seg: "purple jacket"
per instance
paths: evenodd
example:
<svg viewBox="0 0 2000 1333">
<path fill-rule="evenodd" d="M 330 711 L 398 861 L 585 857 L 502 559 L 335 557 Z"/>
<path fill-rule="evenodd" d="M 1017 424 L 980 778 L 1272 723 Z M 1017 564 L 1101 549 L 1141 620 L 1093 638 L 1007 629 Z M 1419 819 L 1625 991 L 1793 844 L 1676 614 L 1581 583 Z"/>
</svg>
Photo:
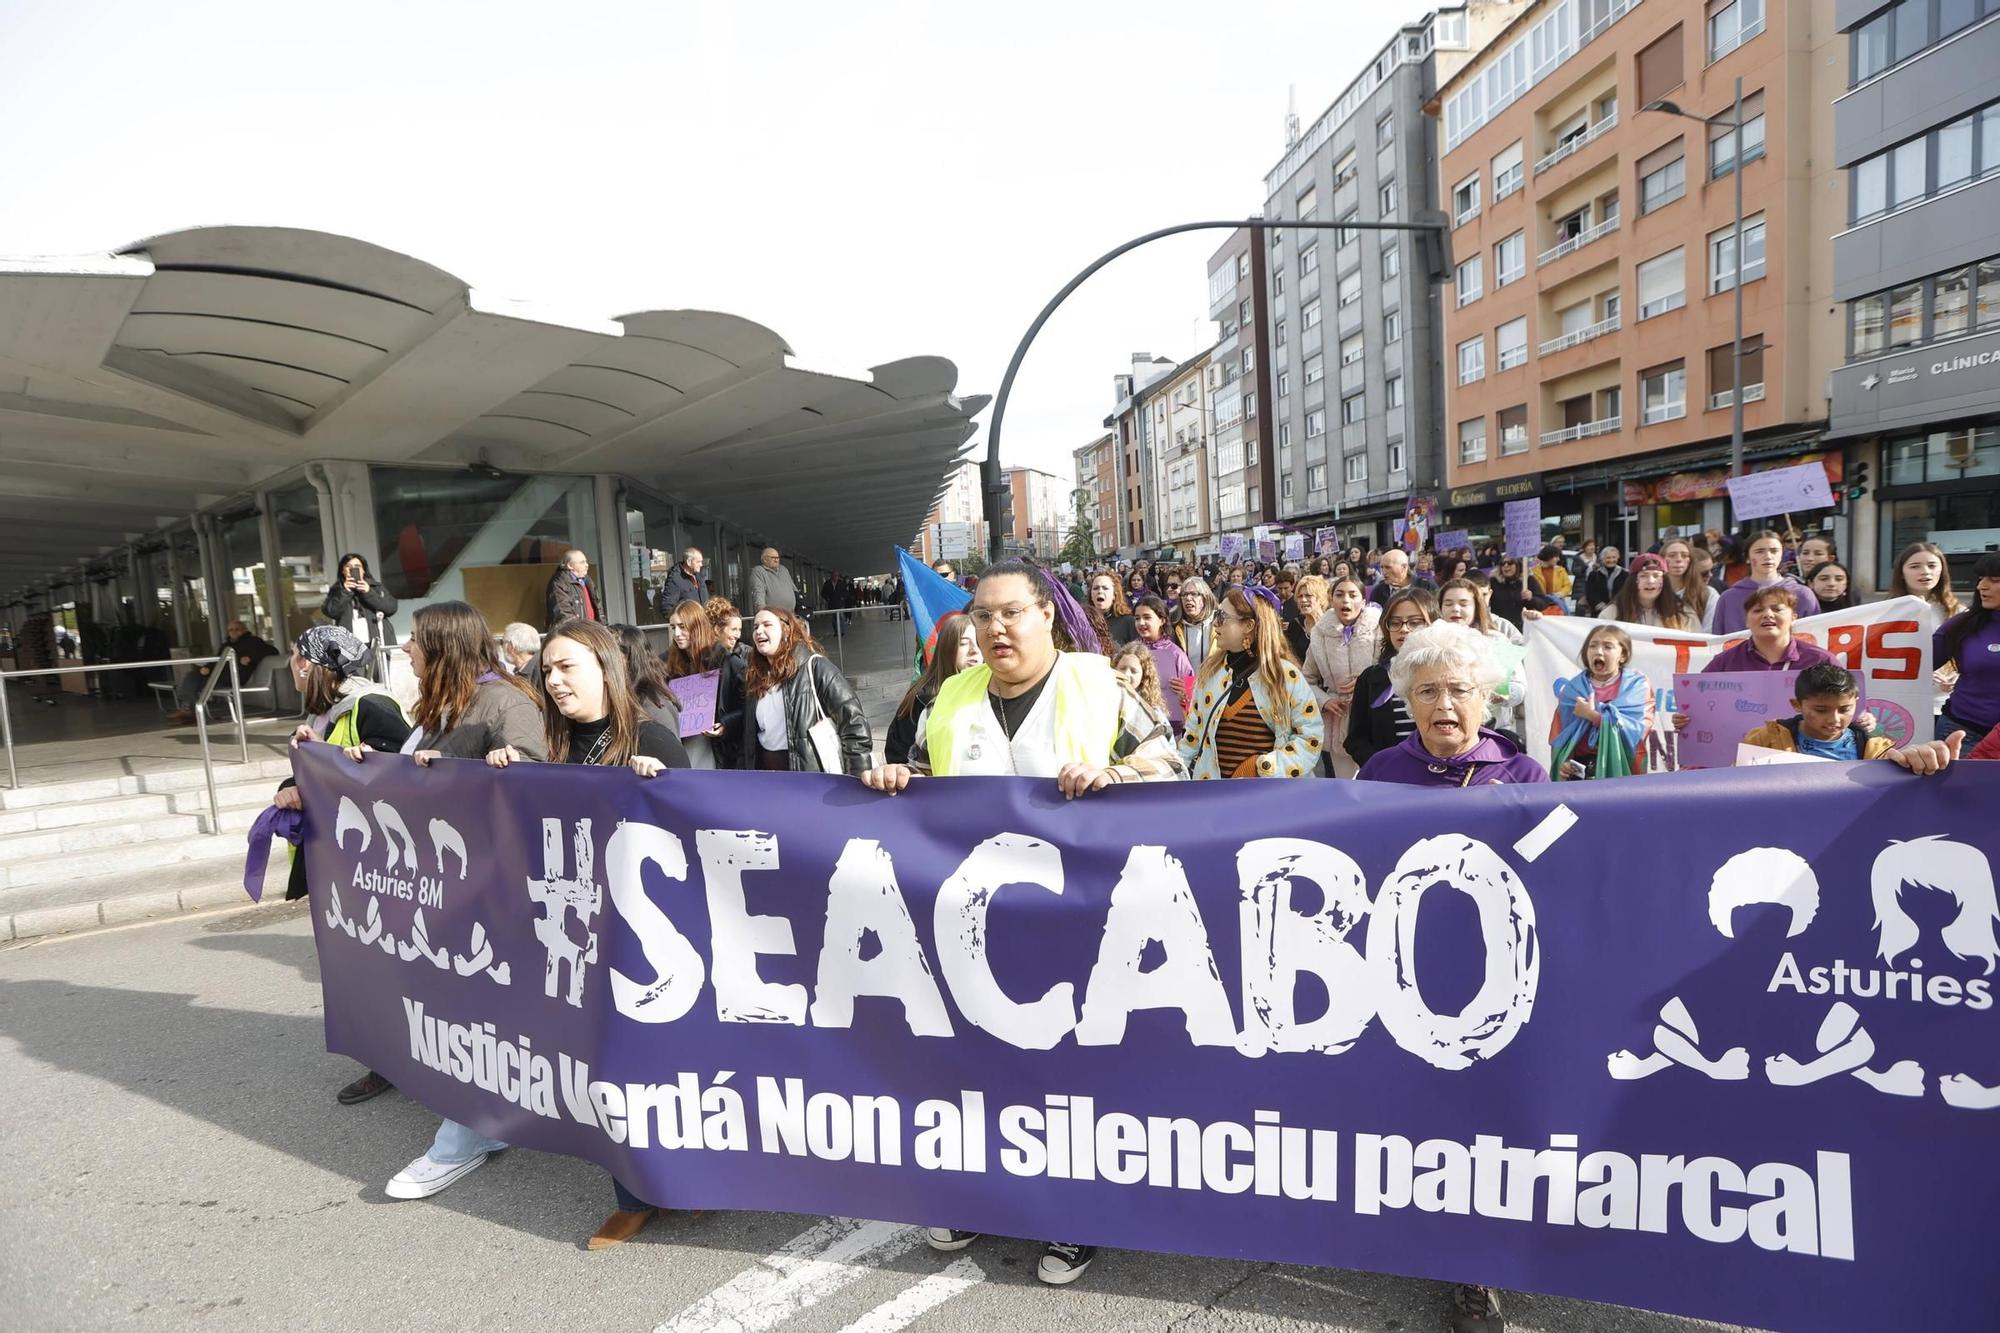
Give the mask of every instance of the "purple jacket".
<svg viewBox="0 0 2000 1333">
<path fill-rule="evenodd" d="M 1765 586 L 1746 576 L 1727 589 L 1718 598 L 1712 632 L 1716 634 L 1742 633 L 1747 627 L 1745 604 L 1752 593 Z M 1790 585 L 1797 607 L 1796 615 L 1801 618 L 1819 613 L 1820 608 L 1816 597 L 1806 585 L 1788 575 L 1776 581 Z"/>
<path fill-rule="evenodd" d="M 1770 662 L 1759 653 L 1752 641 L 1746 641 L 1720 651 L 1701 669 L 1703 673 L 1798 671 L 1816 664 L 1835 661 L 1830 652 L 1795 637 L 1790 640 L 1784 657 L 1777 663 Z"/>
<path fill-rule="evenodd" d="M 1419 734 L 1413 734 L 1395 747 L 1375 753 L 1360 770 L 1359 779 L 1436 787 L 1458 787 L 1521 783 L 1544 783 L 1550 781 L 1544 768 L 1512 741 L 1494 729 L 1481 728 L 1481 739 L 1466 753 L 1450 759 L 1438 759 L 1424 748 Z"/>
</svg>

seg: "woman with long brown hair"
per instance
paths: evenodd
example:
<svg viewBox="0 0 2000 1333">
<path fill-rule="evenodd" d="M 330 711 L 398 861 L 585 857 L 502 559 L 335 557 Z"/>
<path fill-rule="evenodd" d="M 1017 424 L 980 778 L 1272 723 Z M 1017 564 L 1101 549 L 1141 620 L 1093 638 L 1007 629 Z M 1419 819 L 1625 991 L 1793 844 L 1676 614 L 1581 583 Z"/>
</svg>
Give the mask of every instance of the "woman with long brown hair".
<svg viewBox="0 0 2000 1333">
<path fill-rule="evenodd" d="M 705 605 L 690 600 L 679 603 L 669 618 L 671 640 L 664 671 L 670 681 L 714 671 L 717 675 L 714 725 L 700 735 L 683 737 L 693 768 L 701 769 L 735 767 L 734 736 L 740 725 L 743 706 L 744 662 L 722 643 L 717 626 L 718 618 L 733 619 L 739 635 L 741 618 L 734 605 L 719 597 Z"/>
<path fill-rule="evenodd" d="M 670 689 L 665 663 L 652 650 L 642 631 L 630 624 L 615 624 L 610 627 L 618 640 L 624 660 L 628 679 L 641 711 L 649 718 L 679 735 L 680 702 Z"/>
<path fill-rule="evenodd" d="M 1116 574 L 1108 570 L 1100 570 L 1091 575 L 1087 583 L 1088 600 L 1087 611 L 1093 624 L 1107 645 L 1106 651 L 1136 638 L 1131 606 Z"/>
<path fill-rule="evenodd" d="M 1964 609 L 1951 586 L 1948 560 L 1939 545 L 1926 541 L 1918 541 L 1908 545 L 1897 554 L 1890 582 L 1889 597 L 1912 596 L 1924 602 L 1920 631 L 1935 636 L 1946 622 L 1959 614 Z M 1936 660 L 1933 671 L 1934 717 L 1942 715 L 1958 682 L 1959 668 L 1947 660 Z M 1941 728 L 1938 733 L 1941 739 L 1945 733 Z"/>
<path fill-rule="evenodd" d="M 643 778 L 656 777 L 668 768 L 688 768 L 687 755 L 674 731 L 647 718 L 629 681 L 623 648 L 616 633 L 600 623 L 572 618 L 558 623 L 547 635 L 542 650 L 546 751 L 555 762 L 628 767 Z M 658 1211 L 655 1206 L 632 1193 L 614 1179 L 618 1206 L 587 1243 L 592 1251 L 617 1245 L 638 1235 Z M 490 751 L 485 762 L 502 769 L 527 758 L 513 746 Z"/>
<path fill-rule="evenodd" d="M 780 771 L 832 771 L 859 777 L 872 765 L 872 735 L 857 696 L 833 662 L 825 657 L 804 622 L 791 612 L 767 607 L 756 614 L 751 635 L 753 655 L 745 680 L 746 703 L 742 727 L 741 766 Z M 811 738 L 812 728 L 823 719 L 833 722 L 839 754 L 822 759 Z"/>
<path fill-rule="evenodd" d="M 1694 627 L 1706 631 L 1712 626 L 1718 594 L 1695 558 L 1696 544 L 1686 537 L 1675 537 L 1665 543 L 1659 553 L 1666 566 L 1668 578 L 1679 598 L 1684 612 Z"/>
<path fill-rule="evenodd" d="M 1288 655 L 1284 625 L 1271 601 L 1235 588 L 1224 594 L 1215 613 L 1215 646 L 1201 666 L 1179 749 L 1193 779 L 1316 776 L 1324 741 L 1324 723 L 1314 693 Z"/>
<path fill-rule="evenodd" d="M 907 764 L 910 750 L 916 738 L 916 722 L 933 703 L 943 683 L 959 672 L 982 663 L 976 635 L 964 613 L 952 612 L 940 618 L 936 627 L 936 645 L 925 671 L 906 693 L 888 727 L 884 747 L 884 763 Z"/>
<path fill-rule="evenodd" d="M 424 766 L 434 757 L 478 758 L 503 745 L 514 746 L 530 759 L 546 758 L 538 697 L 531 686 L 503 666 L 488 624 L 478 610 L 465 602 L 447 601 L 427 605 L 414 612 L 406 650 L 419 685 L 412 737 L 402 748 Z"/>
</svg>

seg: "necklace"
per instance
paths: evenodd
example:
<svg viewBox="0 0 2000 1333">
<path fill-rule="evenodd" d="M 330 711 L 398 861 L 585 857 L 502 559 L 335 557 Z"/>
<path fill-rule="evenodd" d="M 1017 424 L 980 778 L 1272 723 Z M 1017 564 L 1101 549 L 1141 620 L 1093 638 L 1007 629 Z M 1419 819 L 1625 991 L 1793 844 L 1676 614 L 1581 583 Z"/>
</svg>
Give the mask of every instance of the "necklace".
<svg viewBox="0 0 2000 1333">
<path fill-rule="evenodd" d="M 1004 735 L 1011 741 L 1020 723 L 1012 717 L 1011 707 L 1014 701 L 1008 698 L 996 695 L 999 704 L 1000 720 Z M 1031 711 L 1032 704 L 1029 710 L 1023 711 L 1023 721 L 1027 711 Z"/>
</svg>

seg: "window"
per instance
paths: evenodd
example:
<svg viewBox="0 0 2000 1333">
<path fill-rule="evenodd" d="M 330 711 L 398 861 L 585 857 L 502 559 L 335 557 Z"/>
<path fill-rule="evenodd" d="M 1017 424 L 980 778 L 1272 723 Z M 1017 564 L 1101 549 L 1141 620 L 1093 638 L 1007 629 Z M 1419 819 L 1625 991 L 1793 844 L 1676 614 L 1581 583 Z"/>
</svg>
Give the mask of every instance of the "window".
<svg viewBox="0 0 2000 1333">
<path fill-rule="evenodd" d="M 1636 60 L 1637 104 L 1642 105 L 1661 99 L 1683 83 L 1683 38 L 1681 26 L 1677 25 L 1638 53 Z"/>
<path fill-rule="evenodd" d="M 1685 303 L 1685 257 L 1683 248 L 1676 249 L 1641 263 L 1637 271 L 1640 321 L 1681 308 Z"/>
<path fill-rule="evenodd" d="M 1401 324 L 1400 311 L 1391 311 L 1383 316 L 1383 331 L 1385 344 L 1392 344 L 1401 340 Z"/>
<path fill-rule="evenodd" d="M 1244 348 L 1240 354 L 1240 371 L 1246 374 L 1254 370 L 1254 348 Z"/>
<path fill-rule="evenodd" d="M 1309 386 L 1320 382 L 1323 378 L 1323 357 L 1316 355 L 1307 359 L 1304 365 L 1303 379 L 1305 384 Z"/>
<path fill-rule="evenodd" d="M 1403 380 L 1401 376 L 1391 376 L 1384 381 L 1386 406 L 1390 408 L 1398 408 L 1404 406 Z"/>
<path fill-rule="evenodd" d="M 1256 394 L 1253 392 L 1242 395 L 1242 416 L 1251 417 L 1256 415 L 1257 406 L 1256 399 Z"/>
<path fill-rule="evenodd" d="M 1296 197 L 1296 220 L 1310 220 L 1315 217 L 1317 208 L 1316 187 L 1310 185 Z"/>
<path fill-rule="evenodd" d="M 1307 484 L 1309 492 L 1325 491 L 1327 483 L 1327 467 L 1324 463 L 1308 466 L 1307 473 Z"/>
<path fill-rule="evenodd" d="M 1386 146 L 1393 143 L 1395 138 L 1395 127 L 1392 113 L 1383 115 L 1376 123 L 1376 138 L 1378 147 Z"/>
<path fill-rule="evenodd" d="M 1314 301 L 1304 306 L 1301 312 L 1302 328 L 1309 330 L 1318 326 L 1321 321 L 1321 313 L 1320 302 Z"/>
<path fill-rule="evenodd" d="M 1354 334 L 1342 340 L 1339 347 L 1340 365 L 1346 366 L 1358 363 L 1362 359 L 1364 352 L 1364 338 L 1359 334 Z"/>
<path fill-rule="evenodd" d="M 1977 0 L 1938 0 L 1937 11 L 1937 40 L 1942 41 L 1971 23 L 1977 16 L 1978 5 Z"/>
<path fill-rule="evenodd" d="M 1335 243 L 1337 249 L 1344 249 L 1353 244 L 1359 234 L 1355 229 L 1343 225 L 1335 231 Z M 1353 220 L 1357 215 L 1357 210 L 1351 210 L 1339 220 L 1344 224 Z"/>
<path fill-rule="evenodd" d="M 1277 397 L 1282 398 L 1288 396 L 1290 392 L 1290 385 L 1289 372 L 1280 370 L 1276 378 L 1276 391 Z"/>
<path fill-rule="evenodd" d="M 1979 112 L 1980 171 L 1983 176 L 2000 170 L 2000 103 L 1988 106 Z"/>
<path fill-rule="evenodd" d="M 1366 417 L 1365 392 L 1346 396 L 1341 401 L 1341 421 L 1343 425 L 1353 425 L 1362 423 Z"/>
<path fill-rule="evenodd" d="M 1711 62 L 1719 59 L 1764 30 L 1764 0 L 1727 0 L 1721 4 L 1712 1 L 1708 10 L 1708 58 Z"/>
<path fill-rule="evenodd" d="M 1285 290 L 1285 272 L 1280 269 L 1274 273 L 1272 293 L 1273 297 L 1281 297 Z"/>
<path fill-rule="evenodd" d="M 1889 150 L 1889 207 L 1893 210 L 1903 207 L 1925 196 L 1928 190 L 1927 140 L 1918 139 Z"/>
<path fill-rule="evenodd" d="M 1922 50 L 1929 44 L 1928 20 L 1929 0 L 1906 0 L 1895 6 L 1891 13 L 1894 32 L 1895 59 L 1901 61 Z"/>
<path fill-rule="evenodd" d="M 1294 485 L 1293 478 L 1285 475 L 1281 480 L 1281 498 L 1288 501 L 1292 498 Z"/>
<path fill-rule="evenodd" d="M 1253 438 L 1245 442 L 1245 460 L 1246 466 L 1256 466 L 1258 459 L 1258 442 Z M 1286 439 L 1289 438 L 1287 429 Z"/>
<path fill-rule="evenodd" d="M 1498 242 L 1494 249 L 1496 275 L 1495 284 L 1497 289 L 1522 278 L 1525 273 L 1525 233 L 1518 231 Z"/>
<path fill-rule="evenodd" d="M 1886 348 L 1886 320 L 1887 298 L 1883 295 L 1872 295 L 1850 302 L 1851 344 L 1851 357 L 1862 357 L 1879 353 Z"/>
<path fill-rule="evenodd" d="M 1644 371 L 1641 375 L 1642 423 L 1649 425 L 1684 417 L 1686 413 L 1686 375 L 1684 363 L 1678 362 Z"/>
<path fill-rule="evenodd" d="M 1883 71 L 1890 63 L 1892 13 L 1884 12 L 1852 31 L 1850 38 L 1850 85 L 1856 85 Z"/>
<path fill-rule="evenodd" d="M 1458 368 L 1458 381 L 1462 386 L 1485 378 L 1485 345 L 1483 336 L 1476 336 L 1457 344 Z"/>
<path fill-rule="evenodd" d="M 1217 446 L 1215 464 L 1218 473 L 1226 473 L 1240 470 L 1243 466 L 1243 447 L 1241 441 L 1234 441 Z"/>
<path fill-rule="evenodd" d="M 1279 318 L 1275 321 L 1274 338 L 1274 345 L 1281 347 L 1286 345 L 1287 321 Z"/>
<path fill-rule="evenodd" d="M 1978 327 L 1985 328 L 2000 325 L 2000 260 L 1986 260 L 1975 266 L 1976 280 L 1976 294 L 1974 302 L 1975 319 Z"/>
<path fill-rule="evenodd" d="M 1338 307 L 1344 308 L 1357 303 L 1361 296 L 1361 278 L 1359 272 L 1348 275 L 1340 280 L 1337 292 Z"/>
<path fill-rule="evenodd" d="M 1248 279 L 1250 266 L 1250 255 L 1246 251 L 1238 255 L 1237 274 L 1239 280 Z"/>
<path fill-rule="evenodd" d="M 1677 139 L 1642 158 L 1638 164 L 1640 212 L 1645 215 L 1681 198 L 1685 193 L 1684 139 Z"/>
<path fill-rule="evenodd" d="M 1726 175 L 1739 164 L 1739 156 L 1736 149 L 1734 123 L 1735 107 L 1733 101 L 1716 114 L 1729 119 L 1723 123 L 1711 123 L 1709 127 L 1710 161 L 1710 178 L 1715 179 Z M 1764 156 L 1765 123 L 1763 94 L 1761 90 L 1744 97 L 1742 106 L 1743 128 L 1743 148 L 1740 158 L 1741 164 L 1746 165 Z"/>
<path fill-rule="evenodd" d="M 1527 359 L 1527 321 L 1523 315 L 1496 328 L 1495 339 L 1498 369 L 1504 371 L 1524 364 Z"/>
<path fill-rule="evenodd" d="M 1334 168 L 1334 186 L 1336 190 L 1348 181 L 1354 178 L 1358 171 L 1356 150 L 1348 149 L 1336 162 Z"/>
<path fill-rule="evenodd" d="M 1973 145 L 1975 116 L 1969 115 L 1936 130 L 1937 145 L 1935 190 L 1941 192 L 1971 179 L 1974 173 L 1974 150 Z"/>
<path fill-rule="evenodd" d="M 1290 422 L 1279 423 L 1278 434 L 1278 441 L 1282 449 L 1289 449 L 1291 441 L 1291 431 Z"/>
<path fill-rule="evenodd" d="M 1496 416 L 1501 457 L 1525 452 L 1528 447 L 1526 405 L 1517 405 L 1500 410 Z"/>
<path fill-rule="evenodd" d="M 1733 370 L 1734 343 L 1708 349 L 1708 383 L 1711 409 L 1732 405 L 1735 385 Z M 1762 334 L 1745 334 L 1742 346 L 1742 364 L 1746 403 L 1763 398 L 1764 380 L 1763 358 L 1764 342 Z"/>
<path fill-rule="evenodd" d="M 1481 256 L 1473 255 L 1459 263 L 1455 273 L 1456 303 L 1460 308 L 1483 295 L 1483 261 Z"/>
<path fill-rule="evenodd" d="M 1344 478 L 1347 485 L 1358 485 L 1366 483 L 1366 453 L 1357 453 L 1344 459 Z"/>
<path fill-rule="evenodd" d="M 1730 290 L 1737 280 L 1736 242 L 1733 225 L 1710 234 L 1708 242 L 1710 279 L 1709 290 L 1711 295 Z M 1764 276 L 1765 258 L 1765 222 L 1762 213 L 1743 220 L 1743 247 L 1742 280 L 1746 282 L 1759 280 Z"/>
<path fill-rule="evenodd" d="M 1250 299 L 1244 299 L 1239 306 L 1239 319 L 1242 324 L 1248 325 L 1252 318 L 1252 309 Z"/>
<path fill-rule="evenodd" d="M 1493 198 L 1495 203 L 1520 189 L 1523 182 L 1523 146 L 1518 141 L 1492 159 L 1493 185 Z"/>
<path fill-rule="evenodd" d="M 1323 410 L 1307 412 L 1305 419 L 1305 434 L 1307 439 L 1313 439 L 1324 435 L 1326 427 L 1325 414 Z"/>
<path fill-rule="evenodd" d="M 1381 252 L 1380 260 L 1383 282 L 1390 282 L 1400 275 L 1400 245 L 1393 244 Z"/>
<path fill-rule="evenodd" d="M 1318 267 L 1318 259 L 1316 245 L 1308 245 L 1300 250 L 1298 260 L 1300 276 L 1304 277 L 1316 271 Z"/>
<path fill-rule="evenodd" d="M 1405 472 L 1407 467 L 1405 444 L 1401 439 L 1389 442 L 1387 450 L 1388 458 L 1388 471 L 1393 474 Z"/>
<path fill-rule="evenodd" d="M 1459 423 L 1458 429 L 1459 449 L 1459 459 L 1462 464 L 1483 462 L 1487 457 L 1485 419 L 1481 417 Z"/>
<path fill-rule="evenodd" d="M 1888 294 L 1888 345 L 1893 348 L 1912 346 L 1921 341 L 1923 316 L 1923 283 L 1919 282 L 1893 288 Z"/>
<path fill-rule="evenodd" d="M 1475 173 L 1454 188 L 1452 199 L 1453 219 L 1454 226 L 1462 225 L 1480 212 L 1480 177 Z"/>
<path fill-rule="evenodd" d="M 1382 185 L 1378 191 L 1379 209 L 1379 218 L 1386 219 L 1392 217 L 1396 210 L 1397 202 L 1396 184 L 1392 181 Z"/>
<path fill-rule="evenodd" d="M 1850 222 L 1859 223 L 1881 215 L 1887 209 L 1887 185 L 1888 159 L 1886 155 L 1877 155 L 1854 164 L 1849 173 L 1852 193 Z"/>
</svg>

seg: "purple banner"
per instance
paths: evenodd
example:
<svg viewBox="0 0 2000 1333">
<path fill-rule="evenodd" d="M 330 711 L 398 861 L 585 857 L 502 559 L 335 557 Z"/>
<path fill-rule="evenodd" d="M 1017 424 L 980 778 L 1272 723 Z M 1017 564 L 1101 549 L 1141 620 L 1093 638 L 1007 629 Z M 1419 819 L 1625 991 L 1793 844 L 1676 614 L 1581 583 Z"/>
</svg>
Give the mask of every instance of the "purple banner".
<svg viewBox="0 0 2000 1333">
<path fill-rule="evenodd" d="M 1799 765 L 1548 786 L 1432 790 L 1349 782 L 1155 784 L 1066 803 L 1049 780 L 932 779 L 893 799 L 820 775 L 679 771 L 645 782 L 622 770 L 371 757 L 360 766 L 316 744 L 297 757 L 329 1048 L 358 1058 L 425 1105 L 514 1144 L 588 1158 L 660 1205 L 839 1214 L 1147 1249 L 1349 1267 L 1552 1292 L 1768 1327 L 1981 1328 L 2000 1302 L 2000 1053 L 1992 998 L 2000 765 L 1969 763 L 1920 779 L 1888 763 Z"/>
</svg>

